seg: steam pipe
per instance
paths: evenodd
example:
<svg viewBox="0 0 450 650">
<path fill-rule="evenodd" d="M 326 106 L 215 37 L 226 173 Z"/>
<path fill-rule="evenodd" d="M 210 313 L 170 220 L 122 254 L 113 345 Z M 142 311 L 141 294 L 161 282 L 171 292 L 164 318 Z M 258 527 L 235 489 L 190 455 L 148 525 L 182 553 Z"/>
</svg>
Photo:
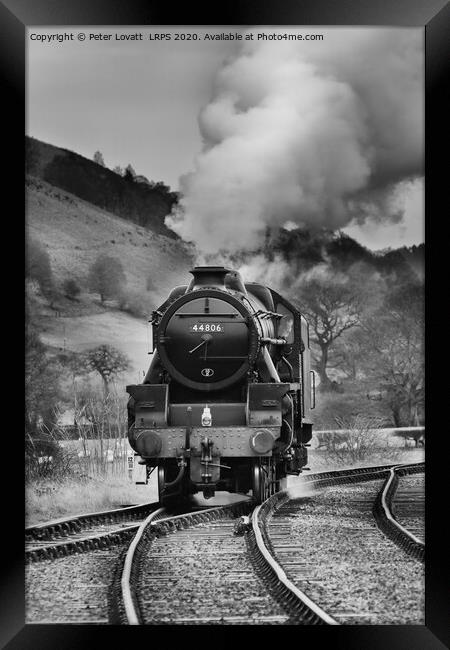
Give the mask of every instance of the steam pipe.
<svg viewBox="0 0 450 650">
<path fill-rule="evenodd" d="M 280 378 L 267 349 L 268 348 L 264 347 L 262 349 L 263 353 L 263 357 L 272 380 L 273 381 L 277 383 L 281 383 L 281 382 Z"/>
<path fill-rule="evenodd" d="M 290 377 L 290 381 L 293 382 L 294 382 L 293 366 L 290 363 L 286 358 L 285 356 L 281 356 L 281 359 L 288 369 Z"/>
<path fill-rule="evenodd" d="M 163 491 L 164 493 L 168 487 L 169 488 L 176 486 L 179 482 L 180 483 L 184 475 L 185 468 L 185 464 L 184 461 L 180 468 L 179 472 L 177 476 L 173 481 L 166 483 L 165 483 Z"/>
<path fill-rule="evenodd" d="M 281 346 L 286 344 L 286 340 L 283 338 L 260 338 L 260 343 L 263 344 L 268 344 L 277 345 Z"/>
</svg>

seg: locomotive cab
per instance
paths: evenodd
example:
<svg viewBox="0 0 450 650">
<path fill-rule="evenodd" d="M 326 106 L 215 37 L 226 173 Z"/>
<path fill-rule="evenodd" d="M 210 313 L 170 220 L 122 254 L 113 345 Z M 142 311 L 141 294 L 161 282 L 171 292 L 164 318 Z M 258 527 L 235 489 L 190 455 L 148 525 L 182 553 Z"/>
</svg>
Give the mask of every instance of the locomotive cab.
<svg viewBox="0 0 450 650">
<path fill-rule="evenodd" d="M 244 284 L 239 274 L 223 267 L 195 267 L 190 285 L 180 288 L 153 314 L 152 323 L 155 348 L 152 362 L 143 384 L 128 386 L 129 438 L 131 446 L 142 458 L 149 469 L 158 467 L 158 482 L 161 502 L 176 501 L 200 490 L 208 498 L 217 490 L 246 493 L 252 490 L 253 498 L 259 503 L 276 490 L 287 474 L 298 474 L 307 461 L 306 445 L 311 438 L 309 356 L 306 321 L 291 304 L 274 291 L 257 284 Z"/>
</svg>

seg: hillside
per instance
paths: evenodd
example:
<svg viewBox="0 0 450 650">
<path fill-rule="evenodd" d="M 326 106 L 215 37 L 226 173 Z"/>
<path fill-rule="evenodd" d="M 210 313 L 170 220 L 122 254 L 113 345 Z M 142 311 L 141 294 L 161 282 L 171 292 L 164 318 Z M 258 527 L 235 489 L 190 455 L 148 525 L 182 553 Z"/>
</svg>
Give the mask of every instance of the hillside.
<svg viewBox="0 0 450 650">
<path fill-rule="evenodd" d="M 76 154 L 27 137 L 27 175 L 26 180 L 27 220 L 27 240 L 36 242 L 47 251 L 59 296 L 52 306 L 36 291 L 33 299 L 34 317 L 38 322 L 43 341 L 55 352 L 64 349 L 82 351 L 106 342 L 120 349 L 131 359 L 132 368 L 123 378 L 123 383 L 138 381 L 149 363 L 147 319 L 153 309 L 163 302 L 172 288 L 189 280 L 189 270 L 194 262 L 191 249 L 164 226 L 164 216 L 171 208 L 171 193 L 157 191 L 145 184 L 127 180 L 105 168 Z M 424 278 L 424 245 L 373 253 L 348 236 L 327 231 L 310 232 L 299 229 L 288 231 L 282 229 L 270 237 L 259 251 L 271 262 L 277 254 L 289 263 L 293 277 L 317 264 L 327 263 L 344 272 L 355 262 L 362 262 L 386 275 L 398 278 Z M 120 312 L 118 302 L 100 303 L 99 296 L 88 292 L 87 279 L 89 268 L 100 253 L 115 257 L 122 263 L 126 277 L 126 293 L 137 307 L 129 313 Z M 74 279 L 82 291 L 75 301 L 66 299 L 61 288 L 67 279 Z"/>
<path fill-rule="evenodd" d="M 99 253 L 105 253 L 121 259 L 127 278 L 127 288 L 132 291 L 145 291 L 147 278 L 151 275 L 155 290 L 161 297 L 178 282 L 186 278 L 186 271 L 192 262 L 187 249 L 180 240 L 174 240 L 127 221 L 95 206 L 36 178 L 26 177 L 27 216 L 27 237 L 36 240 L 46 247 L 50 256 L 53 271 L 58 282 L 62 282 L 67 278 L 73 278 L 82 284 L 88 273 L 88 268 Z"/>
<path fill-rule="evenodd" d="M 144 183 L 134 182 L 76 153 L 45 143 L 34 138 L 26 137 L 26 170 L 27 174 L 43 180 L 119 217 L 128 220 L 171 238 L 177 239 L 176 234 L 164 225 L 164 217 L 171 212 L 172 207 L 176 201 L 176 195 L 161 188 L 153 188 Z"/>
<path fill-rule="evenodd" d="M 60 297 L 52 310 L 42 298 L 35 298 L 35 305 L 44 343 L 56 349 L 65 347 L 70 350 L 80 351 L 105 343 L 110 343 L 127 354 L 132 362 L 132 369 L 123 380 L 136 382 L 148 365 L 147 344 L 147 314 L 167 297 L 168 290 L 187 281 L 192 263 L 188 250 L 181 242 L 156 233 L 100 209 L 67 192 L 56 188 L 37 178 L 29 176 L 26 180 L 27 222 L 27 239 L 38 242 L 48 252 L 57 287 L 61 289 L 63 282 L 69 278 L 75 279 L 83 291 L 75 302 Z M 136 296 L 143 304 L 143 316 L 138 318 L 120 311 L 114 303 L 100 304 L 98 295 L 88 293 L 86 286 L 87 270 L 100 252 L 119 258 L 123 266 L 127 280 L 127 292 Z M 148 277 L 151 281 L 150 291 L 146 290 Z"/>
<path fill-rule="evenodd" d="M 294 272 L 299 273 L 321 263 L 332 264 L 335 268 L 346 272 L 354 263 L 363 263 L 385 275 L 394 273 L 399 277 L 423 280 L 425 269 L 425 245 L 421 244 L 417 246 L 405 247 L 374 252 L 363 246 L 346 234 L 341 232 L 336 233 L 325 229 L 312 232 L 300 229 L 288 230 L 281 229 L 268 238 L 263 251 L 268 259 L 273 259 L 275 254 L 280 253 L 285 260 L 290 264 Z"/>
</svg>

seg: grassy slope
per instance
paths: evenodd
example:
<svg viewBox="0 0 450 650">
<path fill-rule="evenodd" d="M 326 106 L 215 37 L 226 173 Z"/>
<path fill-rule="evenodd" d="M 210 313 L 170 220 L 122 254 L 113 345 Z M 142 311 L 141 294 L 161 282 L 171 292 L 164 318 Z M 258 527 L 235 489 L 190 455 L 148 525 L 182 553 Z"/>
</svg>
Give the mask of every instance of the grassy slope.
<svg viewBox="0 0 450 650">
<path fill-rule="evenodd" d="M 158 187 L 151 187 L 148 183 L 134 182 L 122 177 L 111 170 L 76 153 L 41 141 L 34 138 L 26 137 L 26 173 L 39 178 L 56 187 L 73 194 L 98 207 L 134 223 L 139 224 L 170 238 L 176 238 L 175 234 L 164 225 L 164 218 L 171 210 L 177 196 Z"/>
<path fill-rule="evenodd" d="M 168 292 L 174 285 L 186 283 L 190 277 L 188 271 L 192 263 L 186 248 L 179 242 L 157 234 L 98 208 L 72 195 L 30 176 L 27 180 L 27 235 L 45 246 L 49 254 L 54 275 L 59 286 L 68 278 L 74 278 L 82 287 L 88 274 L 88 268 L 99 253 L 105 253 L 121 260 L 127 277 L 127 290 L 142 295 L 150 311 L 166 298 Z M 59 314 L 41 304 L 41 324 L 44 330 L 43 341 L 55 347 L 63 347 L 64 338 L 67 349 L 82 350 L 103 343 L 110 343 L 128 354 L 132 360 L 133 368 L 123 381 L 135 381 L 148 364 L 147 347 L 147 326 L 145 318 L 136 318 L 112 308 L 100 306 L 97 295 L 88 294 L 85 289 L 77 302 L 63 300 L 58 304 Z M 154 288 L 150 294 L 146 289 L 146 282 L 150 275 Z"/>
<path fill-rule="evenodd" d="M 135 485 L 127 476 L 120 477 L 92 479 L 84 482 L 76 479 L 69 479 L 60 483 L 51 480 L 35 481 L 26 486 L 26 526 L 30 526 L 57 518 L 117 508 L 123 505 L 134 505 L 140 503 L 158 501 L 158 496 L 155 476 L 151 478 L 148 486 Z"/>
</svg>

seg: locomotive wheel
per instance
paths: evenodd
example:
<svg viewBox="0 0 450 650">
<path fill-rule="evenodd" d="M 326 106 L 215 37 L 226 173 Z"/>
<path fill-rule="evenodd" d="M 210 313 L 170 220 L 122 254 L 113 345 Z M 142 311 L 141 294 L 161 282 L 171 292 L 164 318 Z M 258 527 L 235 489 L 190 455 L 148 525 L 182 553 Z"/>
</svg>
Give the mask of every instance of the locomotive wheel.
<svg viewBox="0 0 450 650">
<path fill-rule="evenodd" d="M 258 504 L 264 502 L 264 474 L 259 459 L 253 463 L 252 472 L 252 492 L 253 498 Z"/>
<path fill-rule="evenodd" d="M 232 481 L 233 481 L 230 491 L 236 493 L 247 494 L 252 487 L 252 483 L 248 469 L 248 466 L 240 466 L 234 470 L 233 475 Z"/>
<path fill-rule="evenodd" d="M 265 464 L 260 459 L 256 459 L 253 464 L 252 471 L 252 489 L 253 497 L 257 503 L 261 503 L 267 499 L 277 491 L 275 479 L 275 466 L 270 458 Z"/>
<path fill-rule="evenodd" d="M 275 492 L 281 491 L 287 489 L 287 478 L 283 470 L 283 462 L 279 462 L 275 467 Z"/>
</svg>

